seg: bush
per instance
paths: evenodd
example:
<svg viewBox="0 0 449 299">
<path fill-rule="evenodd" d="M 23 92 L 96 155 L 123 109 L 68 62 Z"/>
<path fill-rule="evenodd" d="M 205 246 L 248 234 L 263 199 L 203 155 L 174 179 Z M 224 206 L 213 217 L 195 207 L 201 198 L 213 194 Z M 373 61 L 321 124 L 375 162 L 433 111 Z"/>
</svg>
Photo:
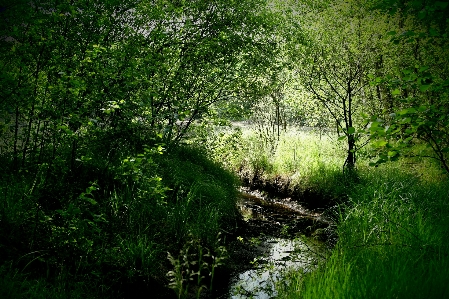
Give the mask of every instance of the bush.
<svg viewBox="0 0 449 299">
<path fill-rule="evenodd" d="M 166 255 L 166 251 L 177 252 L 193 237 L 201 241 L 204 248 L 214 248 L 220 230 L 233 224 L 236 214 L 235 201 L 236 179 L 217 164 L 210 161 L 200 149 L 189 147 L 181 147 L 161 155 L 163 149 L 158 146 L 143 147 L 142 152 L 134 155 L 130 153 L 110 163 L 106 169 L 98 167 L 101 163 L 93 159 L 84 159 L 78 162 L 78 176 L 43 165 L 35 172 L 24 172 L 20 175 L 10 176 L 3 174 L 0 186 L 2 195 L 0 209 L 2 224 L 0 228 L 0 253 L 11 266 L 3 283 L 10 285 L 20 284 L 17 297 L 29 295 L 30 288 L 40 288 L 40 292 L 48 295 L 49 285 L 82 284 L 83 292 L 92 295 L 101 290 L 100 297 L 120 296 L 128 283 L 156 281 L 160 286 L 168 284 L 165 275 L 170 265 Z M 33 284 L 34 276 L 40 283 Z"/>
</svg>

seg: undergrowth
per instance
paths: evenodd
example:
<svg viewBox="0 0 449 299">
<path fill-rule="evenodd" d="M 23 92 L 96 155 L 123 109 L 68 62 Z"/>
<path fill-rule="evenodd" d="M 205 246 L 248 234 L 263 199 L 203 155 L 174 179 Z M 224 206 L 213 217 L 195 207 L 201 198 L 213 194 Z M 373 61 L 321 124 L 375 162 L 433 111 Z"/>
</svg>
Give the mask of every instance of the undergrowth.
<svg viewBox="0 0 449 299">
<path fill-rule="evenodd" d="M 328 258 L 315 272 L 303 274 L 292 271 L 288 276 L 286 282 L 278 286 L 279 298 L 447 298 L 449 294 L 449 245 L 447 238 L 449 231 L 449 184 L 445 181 L 428 180 L 429 177 L 420 178 L 416 176 L 416 170 L 408 171 L 404 162 L 411 162 L 401 161 L 395 164 L 384 165 L 378 168 L 365 168 L 360 171 L 360 182 L 348 190 L 349 200 L 345 203 L 339 205 L 334 214 L 337 223 L 338 243 Z"/>
<path fill-rule="evenodd" d="M 197 138 L 204 144 L 211 154 L 212 158 L 228 169 L 238 174 L 243 183 L 256 188 L 267 189 L 274 194 L 279 190 L 280 195 L 298 198 L 306 198 L 309 203 L 316 201 L 316 206 L 339 201 L 345 196 L 347 184 L 351 184 L 354 178 L 349 173 L 343 173 L 343 164 L 346 156 L 343 143 L 336 141 L 337 137 L 331 133 L 325 134 L 312 131 L 306 132 L 291 128 L 286 131 L 282 131 L 278 139 L 268 142 L 250 127 L 229 129 L 209 129 L 208 133 L 197 134 Z"/>
<path fill-rule="evenodd" d="M 413 158 L 404 157 L 397 161 L 375 167 L 368 166 L 372 155 L 368 146 L 359 150 L 356 170 L 352 174 L 344 173 L 342 167 L 345 157 L 344 145 L 333 141 L 337 137 L 293 130 L 282 133 L 276 144 L 268 144 L 250 128 L 227 131 L 223 130 L 213 139 L 205 140 L 216 160 L 239 174 L 241 178 L 252 184 L 263 181 L 266 186 L 270 183 L 287 185 L 288 189 L 295 191 L 299 199 L 308 194 L 313 196 L 306 199 L 313 200 L 318 196 L 330 198 L 330 207 L 325 214 L 336 222 L 338 241 L 330 256 L 313 272 L 305 273 L 296 270 L 286 273 L 286 278 L 277 285 L 278 298 L 449 298 L 449 243 L 447 237 L 449 233 L 449 186 L 447 177 L 433 160 L 418 157 L 426 154 L 427 149 L 422 145 L 416 145 L 412 151 Z M 227 154 L 230 149 L 234 151 L 231 156 Z"/>
<path fill-rule="evenodd" d="M 142 289 L 161 297 L 174 295 L 167 287 L 170 282 L 166 274 L 173 267 L 167 257 L 167 251 L 177 256 L 186 244 L 195 241 L 198 247 L 212 255 L 221 250 L 217 237 L 222 229 L 228 230 L 234 223 L 236 214 L 235 201 L 236 180 L 233 175 L 208 159 L 203 151 L 197 148 L 183 146 L 164 153 L 159 145 L 144 147 L 136 154 L 121 155 L 104 169 L 93 154 L 78 161 L 76 167 L 77 174 L 51 168 L 45 164 L 9 175 L 6 171 L 2 174 L 0 184 L 1 203 L 0 252 L 2 259 L 0 266 L 0 298 L 131 298 Z"/>
</svg>

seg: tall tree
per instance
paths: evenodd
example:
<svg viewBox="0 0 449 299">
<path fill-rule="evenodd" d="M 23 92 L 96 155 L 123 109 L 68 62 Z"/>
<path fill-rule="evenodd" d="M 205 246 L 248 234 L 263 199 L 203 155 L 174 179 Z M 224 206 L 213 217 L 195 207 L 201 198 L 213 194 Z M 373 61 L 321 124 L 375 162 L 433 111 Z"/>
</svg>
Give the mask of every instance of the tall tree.
<svg viewBox="0 0 449 299">
<path fill-rule="evenodd" d="M 1 99 L 0 108 L 2 135 L 0 146 L 2 158 L 14 160 L 16 169 L 27 164 L 58 163 L 73 170 L 81 158 L 96 155 L 103 156 L 105 167 L 125 149 L 138 151 L 149 141 L 148 137 L 158 135 L 168 144 L 179 142 L 192 122 L 206 112 L 213 103 L 226 100 L 250 87 L 244 82 L 249 78 L 258 76 L 269 65 L 277 46 L 271 38 L 274 27 L 274 15 L 267 8 L 264 0 L 226 1 L 222 0 L 200 1 L 147 1 L 141 0 L 75 1 L 51 0 L 47 1 L 19 1 L 1 10 L 0 55 L 0 95 Z"/>
<path fill-rule="evenodd" d="M 347 157 L 344 165 L 350 168 L 354 167 L 356 161 L 357 139 L 356 127 L 362 125 L 359 115 L 362 107 L 367 106 L 370 99 L 365 91 L 368 85 L 367 74 L 371 69 L 375 59 L 376 49 L 380 43 L 379 34 L 376 34 L 375 27 L 385 21 L 378 15 L 367 15 L 366 4 L 362 1 L 339 1 L 328 4 L 324 2 L 318 7 L 316 3 L 308 6 L 302 6 L 303 12 L 302 20 L 309 39 L 308 45 L 302 49 L 302 63 L 297 67 L 298 80 L 317 102 L 322 104 L 331 116 L 336 124 L 338 130 L 344 134 L 347 146 Z"/>
<path fill-rule="evenodd" d="M 445 171 L 449 173 L 449 123 L 447 119 L 449 92 L 449 70 L 448 66 L 449 56 L 447 49 L 449 42 L 448 35 L 449 29 L 446 16 L 449 9 L 449 2 L 437 1 L 381 1 L 376 8 L 389 11 L 391 17 L 400 20 L 397 29 L 390 32 L 390 44 L 397 50 L 402 49 L 403 56 L 399 63 L 391 62 L 394 71 L 382 77 L 372 75 L 373 85 L 389 92 L 392 99 L 392 104 L 387 113 L 373 117 L 368 131 L 379 151 L 379 158 L 374 164 L 396 159 L 401 155 L 414 155 L 411 146 L 418 143 L 424 143 L 430 148 L 430 152 L 423 155 L 438 160 Z"/>
</svg>

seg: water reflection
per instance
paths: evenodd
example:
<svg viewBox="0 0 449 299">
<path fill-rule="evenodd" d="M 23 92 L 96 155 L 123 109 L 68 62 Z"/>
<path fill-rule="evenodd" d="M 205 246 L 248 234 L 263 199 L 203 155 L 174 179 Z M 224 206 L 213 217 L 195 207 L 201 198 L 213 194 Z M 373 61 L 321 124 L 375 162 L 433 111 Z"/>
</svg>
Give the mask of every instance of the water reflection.
<svg viewBox="0 0 449 299">
<path fill-rule="evenodd" d="M 230 293 L 230 298 L 235 299 L 244 299 L 248 298 L 267 299 L 276 297 L 275 283 L 281 279 L 284 271 L 289 268 L 300 269 L 305 272 L 312 270 L 317 263 L 318 256 L 311 246 L 299 239 L 292 240 L 280 238 L 269 238 L 261 243 L 258 248 L 265 248 L 266 250 L 263 254 L 253 262 L 254 268 L 241 273 L 231 282 Z"/>
<path fill-rule="evenodd" d="M 275 284 L 283 279 L 283 273 L 290 268 L 304 272 L 311 271 L 325 254 L 326 246 L 315 236 L 317 231 L 324 231 L 331 223 L 322 217 L 321 213 L 307 210 L 290 199 L 267 198 L 258 191 L 241 190 L 241 196 L 237 206 L 247 224 L 246 233 L 245 240 L 252 250 L 252 256 L 256 256 L 252 262 L 251 270 L 246 267 L 231 280 L 228 298 L 237 299 L 245 299 L 249 298 L 266 299 L 276 297 Z"/>
</svg>

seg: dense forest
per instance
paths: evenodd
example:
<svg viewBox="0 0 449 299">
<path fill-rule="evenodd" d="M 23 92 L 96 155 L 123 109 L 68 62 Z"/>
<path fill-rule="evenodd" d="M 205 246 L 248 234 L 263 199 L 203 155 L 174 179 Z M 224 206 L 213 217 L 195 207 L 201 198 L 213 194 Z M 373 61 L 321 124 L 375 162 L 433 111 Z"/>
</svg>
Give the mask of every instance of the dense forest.
<svg viewBox="0 0 449 299">
<path fill-rule="evenodd" d="M 319 234 L 328 250 L 312 272 L 291 268 L 276 285 L 275 298 L 449 298 L 449 1 L 426 0 L 108 0 L 13 0 L 0 2 L 0 298 L 250 298 L 227 295 L 228 282 L 235 243 L 247 242 L 241 235 L 246 224 L 236 205 L 240 186 L 287 197 L 325 215 L 331 224 Z"/>
</svg>

